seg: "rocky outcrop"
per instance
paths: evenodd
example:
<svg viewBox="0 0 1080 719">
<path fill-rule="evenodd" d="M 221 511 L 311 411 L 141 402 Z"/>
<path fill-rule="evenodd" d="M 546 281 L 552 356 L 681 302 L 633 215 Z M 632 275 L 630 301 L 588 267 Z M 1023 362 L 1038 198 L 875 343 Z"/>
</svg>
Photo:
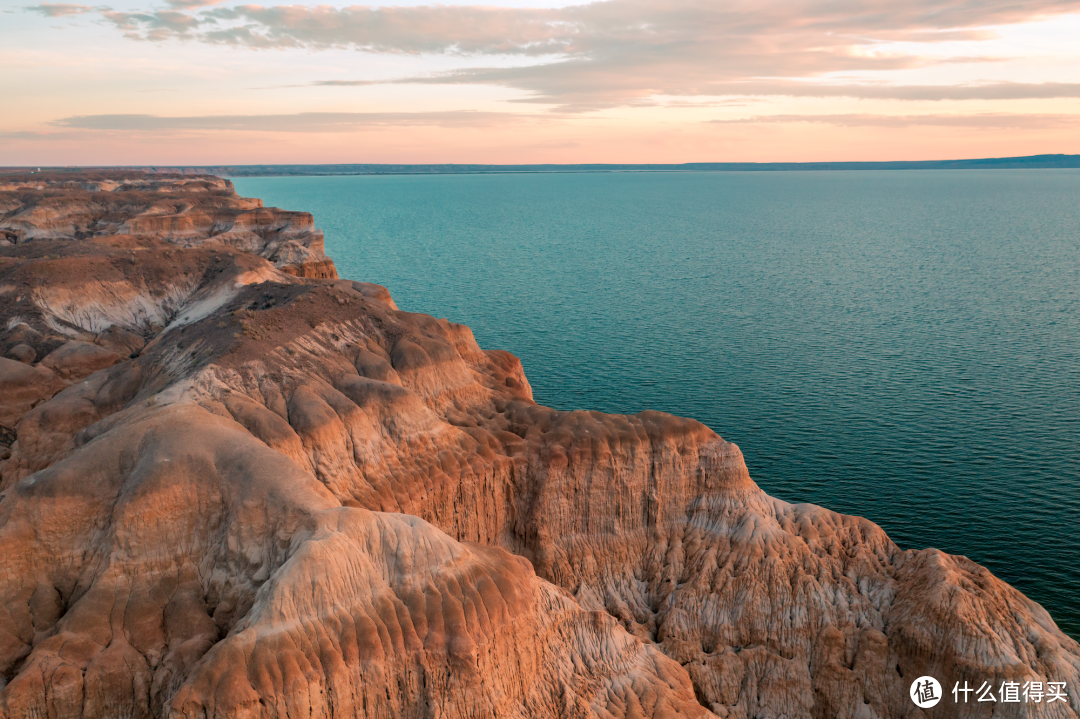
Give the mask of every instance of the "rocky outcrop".
<svg viewBox="0 0 1080 719">
<path fill-rule="evenodd" d="M 337 278 L 332 261 L 324 255 L 322 231 L 315 229 L 312 214 L 263 207 L 260 199 L 239 198 L 229 180 L 208 176 L 154 174 L 132 171 L 98 171 L 83 173 L 0 174 L 0 244 L 21 244 L 33 240 L 83 239 L 119 235 L 131 238 L 158 238 L 187 248 L 212 242 L 260 255 L 292 275 L 321 278 Z"/>
<path fill-rule="evenodd" d="M 871 521 L 769 498 L 751 481 L 738 448 L 697 422 L 652 411 L 625 417 L 536 406 L 520 362 L 507 352 L 481 350 L 466 326 L 399 310 L 382 286 L 283 271 L 260 254 L 228 244 L 114 236 L 31 240 L 1 249 L 0 424 L 10 428 L 0 474 L 0 716 L 97 717 L 482 717 L 917 717 L 924 714 L 907 698 L 911 680 L 926 673 L 952 683 L 1067 682 L 1068 701 L 997 705 L 993 716 L 1077 717 L 1080 712 L 1080 646 L 1060 632 L 1043 609 L 975 563 L 934 550 L 902 551 Z M 987 704 L 953 704 L 950 696 L 930 712 L 943 717 L 990 716 Z"/>
</svg>

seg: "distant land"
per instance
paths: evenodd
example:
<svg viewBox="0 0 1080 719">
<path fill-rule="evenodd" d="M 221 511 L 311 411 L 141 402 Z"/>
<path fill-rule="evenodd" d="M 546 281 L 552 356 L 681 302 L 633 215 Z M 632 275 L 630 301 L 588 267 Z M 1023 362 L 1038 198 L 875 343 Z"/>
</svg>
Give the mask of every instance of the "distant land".
<svg viewBox="0 0 1080 719">
<path fill-rule="evenodd" d="M 918 161 L 778 163 L 750 163 L 618 164 L 537 164 L 515 165 L 455 164 L 294 164 L 167 166 L 125 166 L 121 168 L 91 167 L 22 167 L 0 168 L 0 173 L 36 171 L 83 171 L 97 169 L 122 169 L 141 170 L 159 173 L 206 174 L 230 177 L 275 176 L 363 175 L 545 173 L 590 172 L 706 172 L 729 171 L 819 171 L 842 170 L 946 170 L 1080 168 L 1080 155 L 1045 154 L 1021 157 Z"/>
</svg>

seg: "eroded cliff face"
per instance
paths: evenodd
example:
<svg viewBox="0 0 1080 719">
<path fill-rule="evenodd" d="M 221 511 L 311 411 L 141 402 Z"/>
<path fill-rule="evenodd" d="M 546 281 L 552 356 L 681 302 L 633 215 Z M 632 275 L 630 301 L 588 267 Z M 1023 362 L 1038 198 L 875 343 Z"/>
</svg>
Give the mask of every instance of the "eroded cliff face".
<svg viewBox="0 0 1080 719">
<path fill-rule="evenodd" d="M 189 248 L 210 243 L 248 251 L 270 260 L 279 270 L 308 277 L 337 277 L 333 264 L 324 254 L 322 232 L 315 229 L 312 214 L 263 207 L 260 199 L 240 198 L 229 181 L 218 177 L 153 174 L 134 171 L 109 170 L 80 173 L 11 174 L 0 176 L 0 245 L 25 243 L 31 240 L 83 239 L 119 235 L 133 240 L 155 238 Z"/>
<path fill-rule="evenodd" d="M 521 364 L 507 352 L 481 350 L 466 326 L 400 310 L 379 285 L 285 273 L 272 253 L 206 238 L 194 243 L 171 235 L 71 235 L 65 229 L 0 248 L 0 599 L 0 717 L 860 717 L 922 716 L 906 694 L 913 678 L 929 673 L 943 682 L 1067 681 L 1067 703 L 937 705 L 932 716 L 1079 716 L 1080 646 L 1060 632 L 1043 609 L 975 563 L 933 550 L 901 551 L 870 521 L 769 498 L 750 480 L 739 449 L 699 423 L 652 411 L 625 417 L 536 406 Z M 156 192 L 179 198 L 187 185 L 222 187 L 216 178 L 182 178 Z M 118 214 L 115 233 L 133 225 Z"/>
</svg>

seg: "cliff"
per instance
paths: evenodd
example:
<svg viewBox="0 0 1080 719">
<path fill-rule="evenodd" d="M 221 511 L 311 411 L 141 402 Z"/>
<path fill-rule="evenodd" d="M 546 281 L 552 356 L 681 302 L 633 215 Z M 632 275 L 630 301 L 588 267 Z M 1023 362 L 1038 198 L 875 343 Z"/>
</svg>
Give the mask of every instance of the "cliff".
<svg viewBox="0 0 1080 719">
<path fill-rule="evenodd" d="M 739 717 L 1077 717 L 1080 713 L 1080 649 L 1039 606 L 973 562 L 932 549 L 901 551 L 872 521 L 769 498 L 751 481 L 738 448 L 697 422 L 651 411 L 628 417 L 537 406 L 519 360 L 504 351 L 480 349 L 467 326 L 399 310 L 384 287 L 336 278 L 309 215 L 262 208 L 217 178 L 103 173 L 7 176 L 0 197 L 6 245 L 0 247 L 0 642 L 0 717 Z M 907 696 L 912 679 L 928 673 L 943 684 L 1039 680 L 1067 682 L 1068 701 L 987 705 L 946 701 L 924 713 Z"/>
<path fill-rule="evenodd" d="M 308 277 L 337 278 L 332 262 L 323 253 L 323 234 L 315 228 L 312 214 L 263 207 L 261 200 L 238 197 L 230 181 L 212 176 L 156 175 L 133 171 L 105 170 L 76 173 L 66 172 L 0 175 L 0 245 L 25 243 L 37 239 L 93 239 L 118 235 L 133 240 L 160 239 L 187 248 L 213 243 L 251 252 L 271 261 L 281 271 Z"/>
</svg>

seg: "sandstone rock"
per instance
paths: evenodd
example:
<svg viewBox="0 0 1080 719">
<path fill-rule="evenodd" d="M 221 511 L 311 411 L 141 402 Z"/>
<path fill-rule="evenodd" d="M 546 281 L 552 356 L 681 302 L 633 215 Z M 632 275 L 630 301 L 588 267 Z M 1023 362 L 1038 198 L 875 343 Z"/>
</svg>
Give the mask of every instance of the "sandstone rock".
<svg viewBox="0 0 1080 719">
<path fill-rule="evenodd" d="M 36 175 L 10 175 L 0 187 L 0 235 L 9 244 L 22 244 L 37 240 L 77 240 L 117 235 L 164 240 L 187 248 L 209 243 L 255 253 L 272 261 L 285 272 L 303 277 L 337 278 L 333 263 L 324 253 L 322 232 L 316 229 L 311 214 L 263 207 L 261 200 L 238 197 L 230 181 L 210 176 L 195 176 L 114 170 L 97 172 L 94 180 L 77 181 L 68 173 L 40 173 Z"/>
<path fill-rule="evenodd" d="M 107 716 L 286 716 L 300 712 L 326 716 L 404 715 L 439 704 L 448 715 L 561 716 L 571 686 L 576 703 L 617 717 L 625 703 L 661 708 L 666 716 L 704 716 L 691 686 L 676 664 L 652 647 L 626 635 L 610 617 L 582 610 L 572 599 L 537 578 L 528 563 L 501 549 L 462 545 L 417 518 L 342 507 L 322 485 L 286 457 L 253 439 L 242 427 L 189 404 L 157 409 L 128 408 L 128 417 L 72 455 L 10 488 L 0 538 L 0 570 L 8 616 L 0 637 L 5 675 L 19 667 L 0 697 L 6 715 Z M 52 525 L 47 541 L 25 542 L 26 530 Z M 91 549 L 73 564 L 59 559 L 71 545 Z M 211 500 L 215 521 L 208 525 L 199 505 Z M 122 458 L 133 453 L 145 459 L 125 467 Z M 123 612 L 102 611 L 119 603 Z"/>
<path fill-rule="evenodd" d="M 116 325 L 112 325 L 96 337 L 96 342 L 104 348 L 113 352 L 122 357 L 128 357 L 138 353 L 147 344 L 142 336 L 126 330 Z"/>
<path fill-rule="evenodd" d="M 0 358 L 0 424 L 14 427 L 28 411 L 61 390 L 66 384 L 52 371 L 45 367 L 33 367 L 8 358 Z"/>
<path fill-rule="evenodd" d="M 99 370 L 111 366 L 121 359 L 115 352 L 87 342 L 71 341 L 54 350 L 41 360 L 41 366 L 50 369 L 63 379 L 72 380 L 79 380 Z"/>
<path fill-rule="evenodd" d="M 1068 702 L 1002 705 L 993 716 L 1077 718 L 1080 710 L 1080 649 L 1040 607 L 975 563 L 934 550 L 900 550 L 872 521 L 769 498 L 751 480 L 739 449 L 699 423 L 653 411 L 625 417 L 536 406 L 521 363 L 507 352 L 481 350 L 466 326 L 399 310 L 384 287 L 284 272 L 234 238 L 234 245 L 114 236 L 102 240 L 40 240 L 0 250 L 1 258 L 40 242 L 52 255 L 0 264 L 0 281 L 27 289 L 0 296 L 0 309 L 47 357 L 37 367 L 0 359 L 0 424 L 17 431 L 0 462 L 0 717 L 606 717 L 923 717 L 906 694 L 912 678 L 931 673 L 945 685 L 1027 679 L 1068 682 Z M 100 346 L 125 338 L 115 326 L 138 328 L 153 339 L 125 361 Z M 941 703 L 933 716 L 987 717 L 985 705 Z M 209 180 L 198 192 L 220 192 Z"/>
<path fill-rule="evenodd" d="M 7 352 L 5 357 L 27 364 L 32 364 L 36 358 L 36 352 L 31 346 L 21 343 L 13 346 Z"/>
</svg>

